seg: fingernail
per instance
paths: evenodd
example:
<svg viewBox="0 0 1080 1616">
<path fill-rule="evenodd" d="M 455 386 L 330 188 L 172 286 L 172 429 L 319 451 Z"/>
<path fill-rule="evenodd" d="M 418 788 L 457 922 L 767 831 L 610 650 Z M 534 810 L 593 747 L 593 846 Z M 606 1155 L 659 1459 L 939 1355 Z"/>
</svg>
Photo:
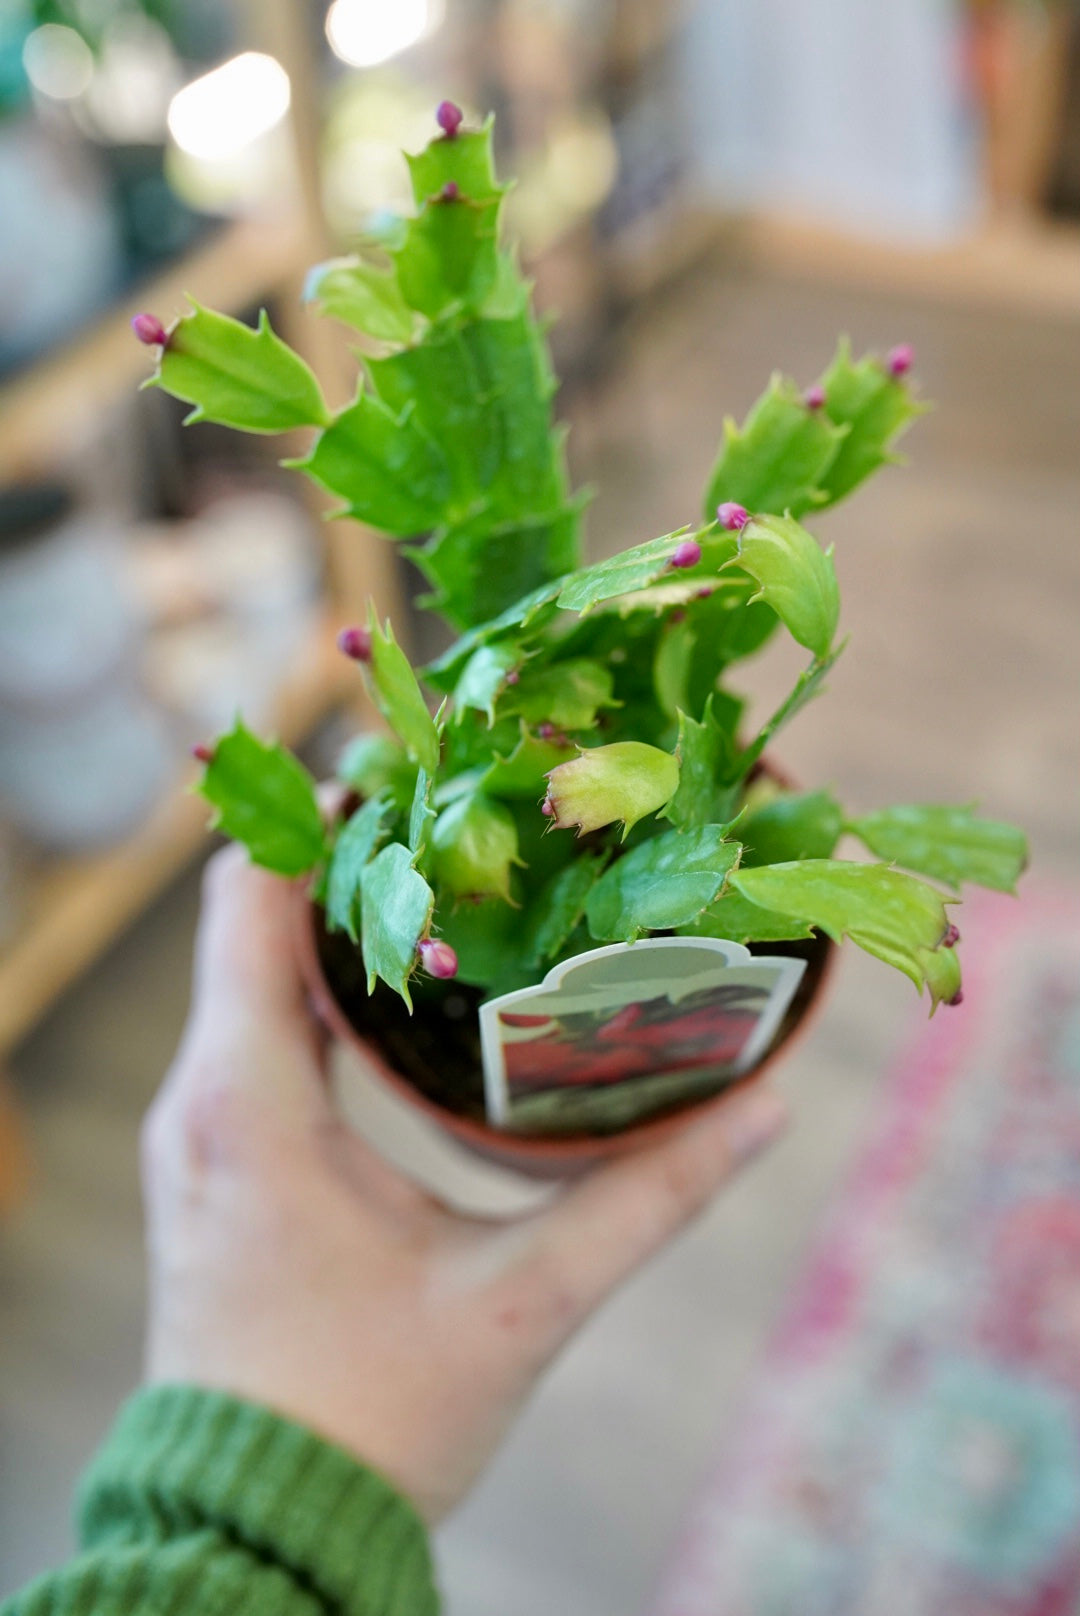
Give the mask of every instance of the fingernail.
<svg viewBox="0 0 1080 1616">
<path fill-rule="evenodd" d="M 733 1106 L 727 1121 L 727 1138 L 733 1159 L 738 1163 L 750 1160 L 783 1131 L 787 1121 L 787 1107 L 779 1095 L 771 1089 L 759 1088 L 747 1094 L 738 1106 Z"/>
</svg>

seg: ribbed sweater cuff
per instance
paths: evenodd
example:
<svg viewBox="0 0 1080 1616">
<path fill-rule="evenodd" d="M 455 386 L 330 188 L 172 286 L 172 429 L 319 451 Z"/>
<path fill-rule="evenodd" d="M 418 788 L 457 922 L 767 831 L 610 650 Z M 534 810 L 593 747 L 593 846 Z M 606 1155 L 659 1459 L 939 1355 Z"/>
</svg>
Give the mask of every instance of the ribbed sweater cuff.
<svg viewBox="0 0 1080 1616">
<path fill-rule="evenodd" d="M 281 1573 L 294 1584 L 302 1605 L 357 1616 L 433 1616 L 439 1608 L 425 1528 L 411 1506 L 381 1478 L 350 1455 L 288 1419 L 225 1394 L 181 1385 L 160 1385 L 143 1389 L 125 1406 L 82 1483 L 79 1522 L 83 1545 L 96 1556 L 112 1547 L 127 1556 L 149 1537 L 175 1549 L 184 1538 L 219 1544 L 222 1585 L 210 1601 L 204 1579 L 218 1577 L 208 1553 L 197 1587 L 176 1587 L 176 1603 L 153 1607 L 162 1614 L 214 1607 L 232 1611 L 292 1605 L 288 1598 L 272 1597 L 265 1577 L 260 1595 L 245 1597 L 243 1560 L 267 1574 L 277 1594 L 285 1595 Z"/>
</svg>

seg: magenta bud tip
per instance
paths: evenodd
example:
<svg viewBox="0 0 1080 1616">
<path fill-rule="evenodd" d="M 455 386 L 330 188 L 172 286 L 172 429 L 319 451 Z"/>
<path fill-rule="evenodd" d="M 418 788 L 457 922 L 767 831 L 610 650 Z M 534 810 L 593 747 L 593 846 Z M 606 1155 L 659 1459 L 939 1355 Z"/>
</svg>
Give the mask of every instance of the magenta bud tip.
<svg viewBox="0 0 1080 1616">
<path fill-rule="evenodd" d="M 439 195 L 439 199 L 444 202 L 457 202 L 460 198 L 460 189 L 456 181 L 450 180 L 443 187 Z"/>
<path fill-rule="evenodd" d="M 958 928 L 953 924 L 949 924 L 943 937 L 941 946 L 950 948 L 955 946 L 960 940 L 960 933 Z"/>
<path fill-rule="evenodd" d="M 140 342 L 147 346 L 165 347 L 168 342 L 168 333 L 160 320 L 152 314 L 143 312 L 135 315 L 130 322 L 133 333 Z"/>
<path fill-rule="evenodd" d="M 344 655 L 355 661 L 366 663 L 371 660 L 372 641 L 370 630 L 361 627 L 353 626 L 342 629 L 337 637 L 337 647 Z"/>
<path fill-rule="evenodd" d="M 962 989 L 958 989 L 954 994 L 946 1003 L 951 1007 L 962 1005 L 964 997 Z"/>
<path fill-rule="evenodd" d="M 721 527 L 729 531 L 741 531 L 751 519 L 750 514 L 744 506 L 734 502 L 726 502 L 719 505 L 717 509 L 717 519 Z"/>
<path fill-rule="evenodd" d="M 191 751 L 192 757 L 201 763 L 207 765 L 211 763 L 213 759 L 213 751 L 211 747 L 203 743 L 199 743 L 192 746 Z"/>
<path fill-rule="evenodd" d="M 914 363 L 914 347 L 910 344 L 900 344 L 891 349 L 887 357 L 887 367 L 891 375 L 896 378 L 901 378 L 910 371 Z"/>
<path fill-rule="evenodd" d="M 556 817 L 556 809 L 554 804 L 550 798 L 545 798 L 541 805 L 541 812 L 545 817 L 550 818 Z"/>
<path fill-rule="evenodd" d="M 826 394 L 823 386 L 817 384 L 808 388 L 803 395 L 805 405 L 812 410 L 818 410 L 824 407 L 826 400 Z"/>
<path fill-rule="evenodd" d="M 517 670 L 512 670 L 507 673 L 505 682 L 509 686 L 517 685 L 521 676 Z"/>
<path fill-rule="evenodd" d="M 669 623 L 676 626 L 686 620 L 686 610 L 680 607 L 671 611 L 668 618 Z"/>
<path fill-rule="evenodd" d="M 687 568 L 695 566 L 701 560 L 702 552 L 700 544 L 694 539 L 685 539 L 678 544 L 670 560 L 670 565 L 677 568 Z"/>
<path fill-rule="evenodd" d="M 553 739 L 556 733 L 555 725 L 550 722 L 543 722 L 538 727 L 537 731 L 538 737 L 545 740 L 549 740 Z"/>
<path fill-rule="evenodd" d="M 419 943 L 418 950 L 423 968 L 434 978 L 447 979 L 454 977 L 458 970 L 458 960 L 455 950 L 447 943 L 441 940 L 427 939 Z"/>
<path fill-rule="evenodd" d="M 436 110 L 436 122 L 447 137 L 452 138 L 456 135 L 463 121 L 464 116 L 461 108 L 451 101 L 445 100 L 440 102 Z"/>
</svg>

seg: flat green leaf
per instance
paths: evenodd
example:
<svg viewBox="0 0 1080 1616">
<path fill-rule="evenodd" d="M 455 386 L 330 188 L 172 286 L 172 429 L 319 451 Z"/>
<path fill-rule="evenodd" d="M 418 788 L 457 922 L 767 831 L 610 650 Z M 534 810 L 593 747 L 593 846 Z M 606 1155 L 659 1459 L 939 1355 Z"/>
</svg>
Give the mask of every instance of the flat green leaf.
<svg viewBox="0 0 1080 1616">
<path fill-rule="evenodd" d="M 414 672 L 401 648 L 397 645 L 389 622 L 381 629 L 372 607 L 369 622 L 371 637 L 371 659 L 368 668 L 376 702 L 387 721 L 420 767 L 433 774 L 437 768 L 439 759 L 439 732 L 425 702 Z"/>
<path fill-rule="evenodd" d="M 846 934 L 859 946 L 906 974 L 920 990 L 928 984 L 934 1002 L 953 997 L 961 983 L 956 950 L 942 946 L 949 921 L 940 892 L 920 880 L 884 866 L 826 859 L 740 869 L 731 877 L 735 889 L 752 902 L 803 921 L 822 930 L 839 943 Z"/>
<path fill-rule="evenodd" d="M 299 469 L 346 502 L 342 512 L 396 537 L 408 537 L 428 531 L 441 521 L 450 492 L 450 475 L 444 456 L 431 438 L 417 426 L 412 409 L 406 408 L 399 417 L 373 395 L 361 391 L 354 404 L 343 410 L 319 436 L 306 456 L 282 462 L 288 467 Z"/>
<path fill-rule="evenodd" d="M 730 418 L 725 421 L 722 444 L 704 495 L 704 517 L 711 520 L 720 502 L 736 502 L 753 513 L 797 516 L 826 501 L 820 482 L 835 457 L 844 434 L 823 409 L 809 409 L 800 390 L 789 380 L 775 374 L 766 392 L 753 407 L 741 429 Z"/>
<path fill-rule="evenodd" d="M 691 923 L 678 929 L 680 935 L 714 937 L 744 944 L 751 942 L 769 942 L 806 939 L 814 935 L 811 926 L 805 922 L 762 907 L 750 901 L 729 885 L 726 891 Z"/>
<path fill-rule="evenodd" d="M 525 596 L 544 589 L 547 580 L 564 575 L 577 559 L 581 516 L 581 502 L 575 502 L 544 516 L 517 521 L 493 521 L 489 510 L 457 525 L 440 528 L 426 547 L 410 552 L 436 590 L 422 602 L 437 610 L 458 628 L 502 612 L 507 596 Z"/>
<path fill-rule="evenodd" d="M 504 804 L 477 790 L 458 797 L 438 815 L 431 836 L 431 866 L 440 892 L 471 899 L 495 895 L 509 903 L 511 868 L 520 862 L 517 829 L 512 815 Z"/>
<path fill-rule="evenodd" d="M 823 552 L 812 536 L 792 518 L 771 516 L 751 520 L 738 535 L 737 565 L 758 583 L 760 598 L 776 612 L 796 641 L 824 659 L 831 649 L 839 617 L 839 595 L 831 549 Z"/>
<path fill-rule="evenodd" d="M 736 554 L 736 539 L 713 523 L 693 534 L 702 549 L 702 560 L 692 569 L 671 569 L 672 558 L 681 541 L 689 536 L 690 530 L 684 527 L 672 533 L 631 548 L 575 573 L 565 580 L 558 596 L 558 605 L 565 610 L 584 612 L 604 602 L 648 588 L 663 579 L 674 577 L 684 583 L 687 578 L 716 574 L 721 565 Z"/>
<path fill-rule="evenodd" d="M 432 929 L 454 949 L 458 959 L 457 981 L 484 988 L 493 995 L 531 984 L 535 972 L 521 960 L 521 913 L 496 896 L 475 902 L 438 901 Z"/>
<path fill-rule="evenodd" d="M 408 848 L 393 841 L 364 866 L 361 883 L 361 946 L 368 977 L 368 993 L 373 991 L 376 978 L 380 978 L 402 997 L 411 1013 L 412 1003 L 407 981 L 416 968 L 418 944 L 429 932 L 434 906 L 434 894 L 426 881 L 413 866 L 413 856 Z"/>
<path fill-rule="evenodd" d="M 913 399 L 907 381 L 893 377 L 877 358 L 869 355 L 854 363 L 848 342 L 840 343 L 837 355 L 821 381 L 826 394 L 825 411 L 833 423 L 845 430 L 836 455 L 821 480 L 826 504 L 837 503 L 887 461 L 894 459 L 893 446 L 914 420 L 928 408 Z"/>
<path fill-rule="evenodd" d="M 312 870 L 324 855 L 327 838 L 311 775 L 292 754 L 276 743 L 263 743 L 238 720 L 233 730 L 218 739 L 198 790 L 216 810 L 212 823 L 217 829 L 246 846 L 252 862 L 285 876 L 296 876 Z"/>
<path fill-rule="evenodd" d="M 624 823 L 624 837 L 641 818 L 660 809 L 671 799 L 679 785 L 679 762 L 671 754 L 644 743 L 628 741 L 582 750 L 575 758 L 552 769 L 548 776 L 548 799 L 554 811 L 550 822 L 557 828 L 579 827 L 579 835 L 615 822 Z"/>
<path fill-rule="evenodd" d="M 844 827 L 842 809 L 826 790 L 808 793 L 782 792 L 760 806 L 752 809 L 740 822 L 739 834 L 744 846 L 742 868 L 801 860 L 831 858 Z"/>
<path fill-rule="evenodd" d="M 417 155 L 406 155 L 415 200 L 418 206 L 441 192 L 447 183 L 454 182 L 465 197 L 481 200 L 493 200 L 503 193 L 496 179 L 492 151 L 493 118 L 489 118 L 480 130 L 461 130 L 453 137 L 437 136 Z"/>
<path fill-rule="evenodd" d="M 503 704 L 506 712 L 519 715 L 529 722 L 548 722 L 559 728 L 575 730 L 592 727 L 599 709 L 613 705 L 613 676 L 610 669 L 595 661 L 579 658 L 556 663 L 533 670 L 527 667 Z"/>
<path fill-rule="evenodd" d="M 555 599 L 561 587 L 561 579 L 555 579 L 544 583 L 517 600 L 491 620 L 479 624 L 460 636 L 446 651 L 423 669 L 424 679 L 437 690 L 452 692 L 467 662 L 477 648 L 495 641 L 515 629 L 527 630 L 531 636 L 539 633 L 556 614 Z"/>
<path fill-rule="evenodd" d="M 459 723 L 466 710 L 473 709 L 485 713 L 490 727 L 494 722 L 496 701 L 507 685 L 507 680 L 520 666 L 524 658 L 521 645 L 512 639 L 479 646 L 469 657 L 454 687 L 453 700 Z"/>
<path fill-rule="evenodd" d="M 551 877 L 529 906 L 524 919 L 522 950 L 524 961 L 538 969 L 556 958 L 584 916 L 586 903 L 609 858 L 607 853 L 583 853 Z"/>
<path fill-rule="evenodd" d="M 389 793 L 383 793 L 366 801 L 338 832 L 328 870 L 325 901 L 327 919 L 330 929 L 344 930 L 355 944 L 360 942 L 361 914 L 361 883 L 364 869 L 388 833 L 388 825 L 394 806 Z"/>
<path fill-rule="evenodd" d="M 354 738 L 343 750 L 336 767 L 337 777 L 366 799 L 388 789 L 398 807 L 407 808 L 412 801 L 417 773 L 417 765 L 410 761 L 399 742 L 381 734 L 363 734 Z"/>
<path fill-rule="evenodd" d="M 857 818 L 847 826 L 879 857 L 958 888 L 964 882 L 973 882 L 999 891 L 1012 892 L 1029 859 L 1026 836 L 1013 825 L 977 816 L 968 805 L 912 805 L 892 807 Z"/>
<path fill-rule="evenodd" d="M 476 202 L 462 195 L 452 199 L 434 198 L 424 205 L 419 215 L 409 221 L 403 244 L 394 255 L 398 282 L 408 306 L 434 320 L 459 305 L 475 311 L 482 305 L 495 281 L 499 201 Z"/>
<path fill-rule="evenodd" d="M 671 830 L 647 841 L 616 859 L 591 889 L 586 905 L 586 918 L 591 935 L 599 941 L 630 941 L 646 931 L 665 931 L 689 924 L 718 897 L 731 871 L 736 867 L 741 849 L 738 843 L 725 841 L 725 826 L 709 825 L 686 831 Z"/>
<path fill-rule="evenodd" d="M 722 774 L 733 760 L 733 743 L 731 735 L 715 715 L 715 701 L 710 698 L 700 723 L 685 713 L 679 712 L 679 736 L 676 753 L 680 763 L 679 787 L 661 815 L 683 830 L 701 827 L 715 820 Z"/>
<path fill-rule="evenodd" d="M 341 258 L 317 266 L 310 272 L 305 289 L 305 301 L 316 302 L 321 313 L 336 318 L 354 329 L 383 341 L 406 343 L 412 338 L 416 317 L 404 299 L 395 273 L 355 259 Z"/>
<path fill-rule="evenodd" d="M 517 744 L 505 755 L 496 754 L 495 759 L 482 776 L 481 783 L 487 794 L 503 799 L 532 799 L 538 802 L 546 793 L 548 772 L 566 761 L 573 750 L 572 743 L 542 739 L 527 728 L 522 721 Z"/>
<path fill-rule="evenodd" d="M 431 805 L 434 777 L 421 767 L 417 773 L 413 799 L 410 810 L 408 834 L 408 845 L 416 860 L 420 860 L 427 846 L 431 826 L 435 818 L 435 811 Z"/>
<path fill-rule="evenodd" d="M 316 379 L 306 363 L 272 331 L 265 309 L 260 312 L 258 327 L 253 329 L 232 318 L 203 308 L 192 300 L 193 312 L 178 320 L 161 355 L 157 372 L 145 386 L 159 386 L 174 396 L 195 406 L 186 422 L 210 421 L 255 433 L 278 433 L 304 426 L 327 426 L 332 418 Z"/>
</svg>

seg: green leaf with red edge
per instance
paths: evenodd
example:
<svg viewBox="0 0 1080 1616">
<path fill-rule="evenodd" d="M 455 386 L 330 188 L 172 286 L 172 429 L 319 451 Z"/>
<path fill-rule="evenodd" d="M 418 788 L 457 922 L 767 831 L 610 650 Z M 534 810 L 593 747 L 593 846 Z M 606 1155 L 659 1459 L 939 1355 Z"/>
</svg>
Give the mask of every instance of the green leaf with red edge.
<svg viewBox="0 0 1080 1616">
<path fill-rule="evenodd" d="M 406 156 L 415 200 L 418 206 L 441 192 L 448 183 L 456 184 L 464 196 L 478 200 L 492 200 L 501 196 L 506 188 L 499 185 L 496 178 L 492 151 L 493 117 L 489 117 L 479 130 L 459 130 L 454 137 L 437 136 L 420 153 Z"/>
<path fill-rule="evenodd" d="M 265 309 L 261 311 L 257 328 L 251 328 L 230 317 L 211 311 L 192 301 L 192 312 L 176 322 L 161 353 L 157 371 L 143 386 L 155 386 L 195 406 L 184 423 L 213 422 L 255 433 L 279 433 L 305 426 L 328 426 L 332 417 L 313 373 L 303 360 L 272 331 Z"/>
<path fill-rule="evenodd" d="M 548 777 L 548 800 L 553 808 L 552 825 L 560 829 L 577 827 L 581 834 L 621 821 L 624 826 L 624 838 L 638 821 L 666 806 L 678 788 L 680 773 L 678 760 L 670 753 L 641 742 L 629 741 L 581 750 L 577 757 L 550 770 Z"/>
<path fill-rule="evenodd" d="M 764 394 L 753 407 L 741 429 L 730 417 L 725 421 L 721 447 L 705 491 L 702 511 L 707 520 L 715 516 L 718 503 L 735 502 L 753 513 L 797 516 L 827 500 L 821 481 L 837 453 L 846 429 L 835 424 L 825 410 L 810 408 L 794 382 L 775 374 Z"/>
<path fill-rule="evenodd" d="M 877 357 L 870 355 L 853 362 L 847 339 L 841 342 L 834 360 L 820 381 L 825 393 L 824 413 L 844 432 L 835 457 L 819 481 L 828 506 L 847 496 L 882 465 L 896 458 L 892 448 L 902 434 L 929 407 L 914 400 L 907 381 L 893 376 Z"/>
<path fill-rule="evenodd" d="M 1028 860 L 1028 839 L 1015 826 L 976 815 L 969 805 L 921 805 L 893 806 L 851 821 L 846 828 L 858 836 L 875 855 L 957 888 L 964 882 L 973 882 L 995 890 L 1013 892 Z"/>
<path fill-rule="evenodd" d="M 377 977 L 401 995 L 411 1013 L 412 1003 L 408 983 L 418 964 L 417 946 L 430 930 L 435 899 L 431 887 L 414 866 L 414 854 L 401 843 L 391 842 L 364 866 L 361 882 L 361 947 L 368 978 L 368 992 L 372 992 Z"/>
<path fill-rule="evenodd" d="M 955 949 L 942 946 L 949 922 L 942 893 L 919 879 L 879 864 L 862 864 L 840 860 L 816 859 L 740 869 L 732 877 L 733 888 L 752 902 L 818 928 L 838 942 L 846 935 L 862 948 L 903 972 L 920 988 L 929 985 L 933 1003 L 953 997 L 960 986 L 960 971 Z"/>
<path fill-rule="evenodd" d="M 215 808 L 213 826 L 244 845 L 254 863 L 285 876 L 297 876 L 313 870 L 326 854 L 327 836 L 316 795 L 315 782 L 303 765 L 278 743 L 265 743 L 238 721 L 233 730 L 218 739 L 197 791 Z"/>
</svg>

